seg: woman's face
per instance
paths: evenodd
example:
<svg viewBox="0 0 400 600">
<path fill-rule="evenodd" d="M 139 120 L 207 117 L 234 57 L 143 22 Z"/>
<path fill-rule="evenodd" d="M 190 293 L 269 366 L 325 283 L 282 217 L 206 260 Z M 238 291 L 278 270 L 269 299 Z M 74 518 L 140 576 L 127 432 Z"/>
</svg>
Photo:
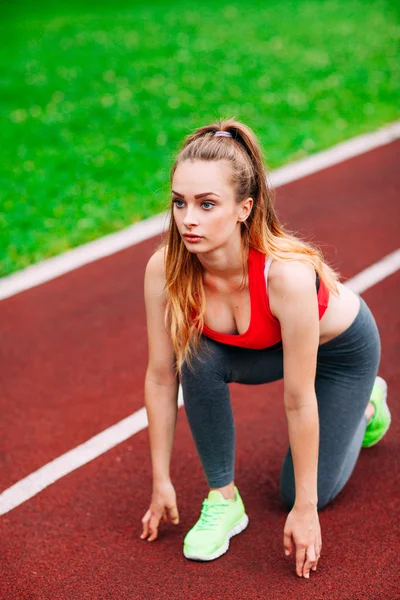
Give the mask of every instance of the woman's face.
<svg viewBox="0 0 400 600">
<path fill-rule="evenodd" d="M 178 229 L 189 252 L 200 253 L 209 251 L 225 244 L 236 231 L 240 234 L 240 222 L 246 219 L 251 210 L 252 202 L 251 198 L 239 204 L 235 201 L 234 190 L 230 183 L 230 165 L 224 161 L 197 161 L 186 161 L 178 165 L 173 177 L 172 188 L 173 215 Z M 201 237 L 196 241 L 191 241 L 184 234 L 190 234 Z"/>
</svg>

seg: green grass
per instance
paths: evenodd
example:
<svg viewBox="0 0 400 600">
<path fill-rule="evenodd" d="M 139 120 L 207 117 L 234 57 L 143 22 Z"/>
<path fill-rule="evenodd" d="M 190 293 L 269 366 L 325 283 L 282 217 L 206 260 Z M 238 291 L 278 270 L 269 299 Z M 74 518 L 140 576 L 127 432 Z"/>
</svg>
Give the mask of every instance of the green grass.
<svg viewBox="0 0 400 600">
<path fill-rule="evenodd" d="M 218 2 L 210 0 L 200 3 L 151 1 L 135 5 L 117 0 L 107 5 L 96 2 L 42 3 L 35 13 L 28 3 L 17 0 L 6 9 L 1 20 L 0 65 L 1 146 L 0 179 L 0 275 L 4 275 L 125 226 L 166 209 L 168 204 L 169 170 L 180 142 L 189 132 L 220 117 L 234 116 L 248 124 L 257 133 L 271 169 L 397 119 L 400 113 L 398 43 L 400 32 L 397 6 L 389 1 L 334 0 Z"/>
</svg>

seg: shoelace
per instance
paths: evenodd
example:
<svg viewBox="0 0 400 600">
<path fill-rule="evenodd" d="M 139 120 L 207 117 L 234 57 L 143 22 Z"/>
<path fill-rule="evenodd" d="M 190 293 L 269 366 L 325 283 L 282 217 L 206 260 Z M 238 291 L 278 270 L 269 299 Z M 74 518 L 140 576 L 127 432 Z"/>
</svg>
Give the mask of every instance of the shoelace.
<svg viewBox="0 0 400 600">
<path fill-rule="evenodd" d="M 206 498 L 203 502 L 199 523 L 197 527 L 198 530 L 210 530 L 215 529 L 218 524 L 219 516 L 224 513 L 224 508 L 229 505 L 227 502 L 223 503 L 216 503 L 210 504 Z"/>
</svg>

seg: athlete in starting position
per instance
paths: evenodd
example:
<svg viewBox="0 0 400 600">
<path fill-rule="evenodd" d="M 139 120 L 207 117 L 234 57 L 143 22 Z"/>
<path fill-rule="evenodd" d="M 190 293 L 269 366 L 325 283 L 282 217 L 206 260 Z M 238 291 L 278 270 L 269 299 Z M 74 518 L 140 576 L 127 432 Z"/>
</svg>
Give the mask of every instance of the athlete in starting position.
<svg viewBox="0 0 400 600">
<path fill-rule="evenodd" d="M 172 208 L 168 236 L 147 263 L 144 284 L 148 334 L 149 358 L 145 381 L 145 404 L 148 416 L 153 476 L 153 489 L 150 507 L 142 519 L 142 539 L 156 540 L 160 521 L 180 522 L 176 498 L 169 471 L 177 413 L 178 386 L 181 382 L 187 418 L 209 487 L 208 497 L 204 500 L 199 519 L 185 537 L 183 550 L 185 558 L 205 561 L 215 559 L 227 551 L 230 538 L 244 530 L 249 521 L 234 478 L 235 433 L 228 383 L 261 384 L 284 378 L 284 400 L 290 444 L 280 474 L 280 494 L 288 513 L 283 534 L 284 553 L 290 555 L 295 545 L 296 574 L 309 578 L 310 570 L 316 570 L 322 545 L 318 511 L 332 501 L 348 482 L 361 448 L 376 444 L 390 427 L 390 413 L 386 403 L 387 383 L 377 375 L 380 358 L 380 338 L 374 318 L 364 300 L 340 282 L 337 274 L 324 260 L 320 250 L 286 231 L 277 218 L 271 191 L 268 186 L 262 153 L 252 129 L 230 118 L 198 129 L 187 138 L 171 170 Z"/>
</svg>

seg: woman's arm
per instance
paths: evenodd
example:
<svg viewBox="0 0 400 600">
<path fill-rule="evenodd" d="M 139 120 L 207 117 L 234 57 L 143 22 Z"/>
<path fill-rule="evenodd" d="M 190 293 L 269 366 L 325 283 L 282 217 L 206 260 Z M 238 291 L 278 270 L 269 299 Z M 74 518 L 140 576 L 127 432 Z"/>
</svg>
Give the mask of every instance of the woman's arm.
<svg viewBox="0 0 400 600">
<path fill-rule="evenodd" d="M 170 478 L 169 470 L 178 409 L 177 402 L 179 380 L 174 371 L 174 353 L 170 337 L 164 326 L 165 296 L 164 288 L 165 282 L 164 257 L 164 250 L 162 249 L 153 254 L 148 262 L 145 273 L 144 287 L 148 340 L 148 364 L 145 380 L 145 405 L 149 423 L 149 434 L 153 476 L 153 484 L 162 483 Z"/>
<path fill-rule="evenodd" d="M 290 555 L 295 543 L 296 573 L 309 579 L 311 569 L 315 571 L 319 560 L 322 544 L 322 539 L 317 508 L 318 495 L 317 488 L 319 433 L 318 409 L 315 388 L 316 363 L 319 341 L 319 321 L 317 295 L 315 289 L 314 271 L 307 265 L 298 261 L 287 263 L 278 263 L 271 274 L 269 291 L 271 311 L 280 322 L 281 327 L 284 361 L 284 399 L 295 478 L 295 503 L 286 520 L 284 529 L 283 542 L 286 555 Z"/>
<path fill-rule="evenodd" d="M 150 451 L 151 455 L 153 482 L 155 484 L 170 480 L 170 466 L 178 409 L 177 405 L 178 385 L 178 380 L 166 385 L 158 383 L 151 378 L 151 374 L 147 374 L 145 381 L 145 404 L 149 426 Z"/>
<path fill-rule="evenodd" d="M 298 260 L 288 263 L 272 264 L 276 268 L 270 274 L 269 289 L 271 311 L 280 322 L 284 357 L 284 402 L 288 425 L 288 430 L 295 475 L 296 498 L 295 503 L 297 507 L 317 506 L 317 480 L 319 433 L 318 409 L 315 388 L 316 360 L 319 342 L 319 324 L 318 303 L 315 285 L 315 274 L 312 268 Z"/>
<path fill-rule="evenodd" d="M 295 506 L 299 508 L 316 507 L 318 502 L 317 483 L 318 454 L 319 438 L 318 412 L 316 407 L 311 405 L 296 409 L 286 411 L 288 426 L 289 439 L 293 462 L 295 477 L 295 489 L 296 493 Z"/>
</svg>

